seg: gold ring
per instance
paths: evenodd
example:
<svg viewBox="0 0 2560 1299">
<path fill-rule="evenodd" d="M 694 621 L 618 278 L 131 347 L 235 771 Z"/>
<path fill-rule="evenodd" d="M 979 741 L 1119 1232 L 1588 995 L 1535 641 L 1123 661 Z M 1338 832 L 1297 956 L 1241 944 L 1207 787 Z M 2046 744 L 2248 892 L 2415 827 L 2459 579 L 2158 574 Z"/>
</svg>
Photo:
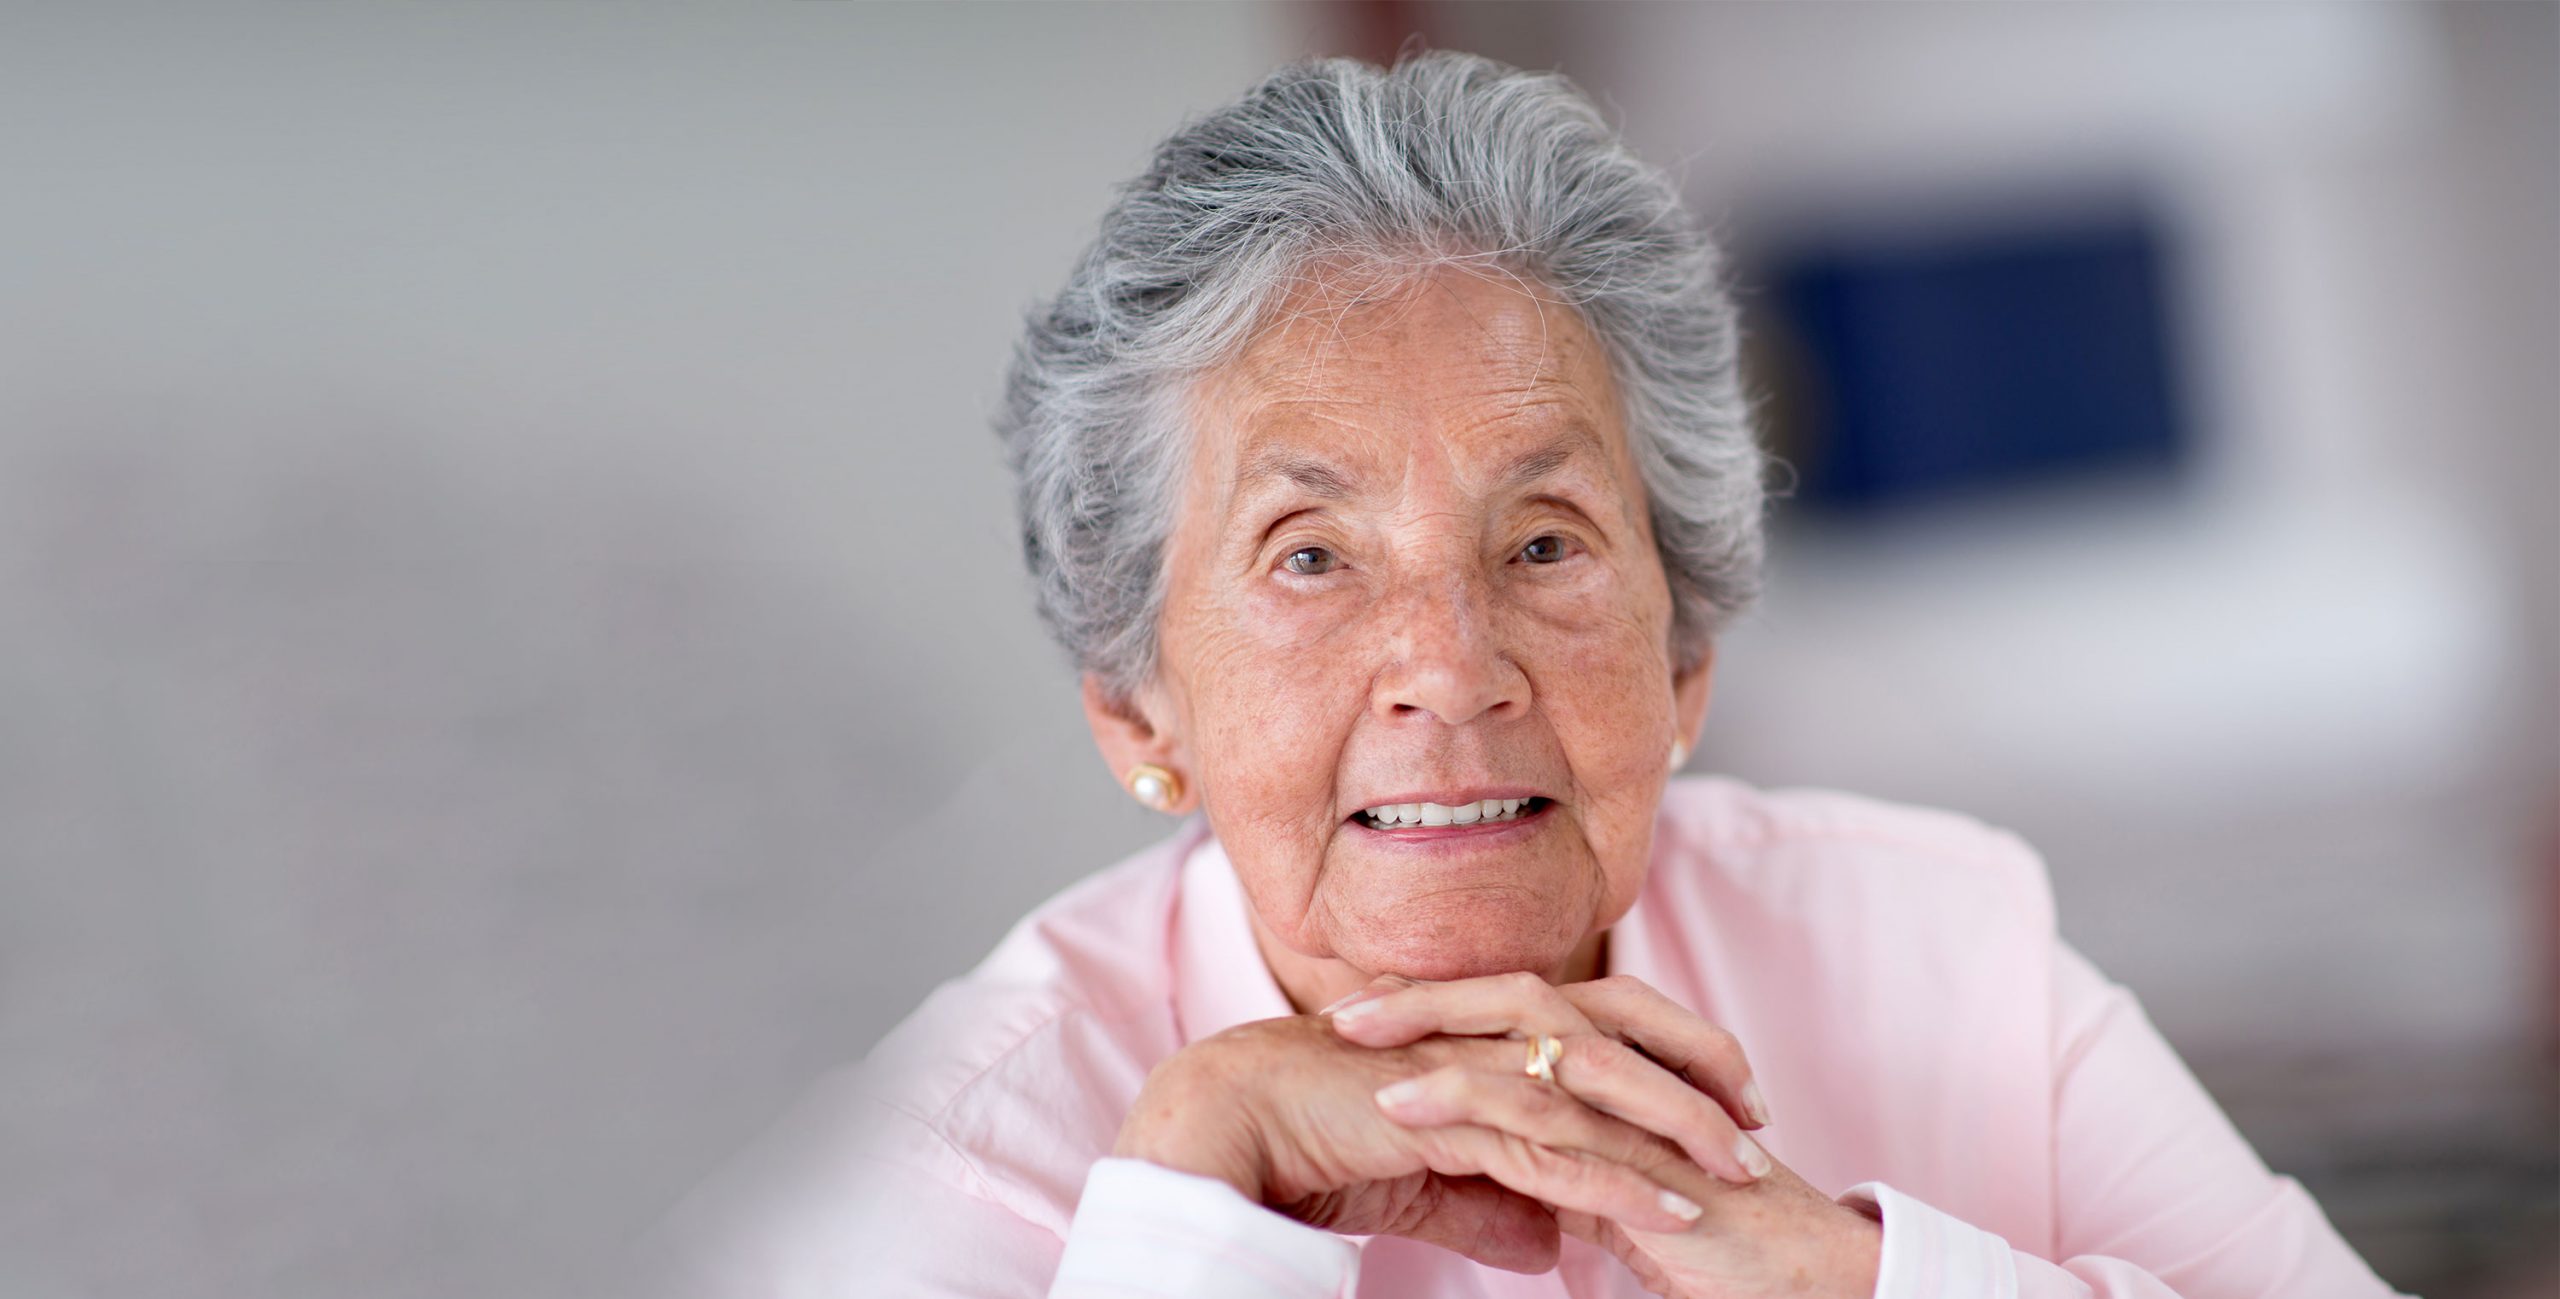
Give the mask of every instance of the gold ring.
<svg viewBox="0 0 2560 1299">
<path fill-rule="evenodd" d="M 1551 1035 L 1540 1034 L 1531 1039 L 1525 1071 L 1530 1077 L 1549 1083 L 1556 1082 L 1554 1068 L 1564 1054 L 1563 1042 Z"/>
</svg>

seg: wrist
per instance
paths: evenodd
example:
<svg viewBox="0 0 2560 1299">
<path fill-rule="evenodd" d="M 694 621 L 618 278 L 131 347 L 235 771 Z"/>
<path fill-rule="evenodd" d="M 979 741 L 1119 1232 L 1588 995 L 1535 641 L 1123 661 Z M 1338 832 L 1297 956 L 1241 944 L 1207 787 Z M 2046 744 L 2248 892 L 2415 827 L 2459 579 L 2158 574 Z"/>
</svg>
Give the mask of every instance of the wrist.
<svg viewBox="0 0 2560 1299">
<path fill-rule="evenodd" d="M 1267 1163 L 1232 1091 L 1216 1087 L 1191 1086 L 1176 1061 L 1168 1061 L 1148 1081 L 1123 1124 L 1110 1154 L 1142 1160 L 1174 1171 L 1213 1178 L 1235 1187 L 1251 1203 L 1264 1204 Z"/>
<path fill-rule="evenodd" d="M 1846 1211 L 1844 1219 L 1845 1232 L 1843 1281 L 1837 1293 L 1857 1299 L 1872 1299 L 1880 1280 L 1883 1240 L 1881 1209 L 1862 1201 L 1853 1201 L 1839 1206 Z"/>
</svg>

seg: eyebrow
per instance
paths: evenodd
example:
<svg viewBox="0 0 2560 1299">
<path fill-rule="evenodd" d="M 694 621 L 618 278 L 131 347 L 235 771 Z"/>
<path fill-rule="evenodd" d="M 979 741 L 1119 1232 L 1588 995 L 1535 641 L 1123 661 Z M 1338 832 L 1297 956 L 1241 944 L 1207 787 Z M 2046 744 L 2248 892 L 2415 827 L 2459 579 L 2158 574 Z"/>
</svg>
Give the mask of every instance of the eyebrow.
<svg viewBox="0 0 2560 1299">
<path fill-rule="evenodd" d="M 1576 432 L 1540 448 L 1517 457 L 1503 472 L 1497 482 L 1500 490 L 1516 490 L 1556 473 L 1569 463 L 1582 448 L 1593 443 L 1587 431 L 1577 428 Z"/>
<path fill-rule="evenodd" d="M 1239 495 L 1268 479 L 1284 479 L 1310 495 L 1333 500 L 1347 499 L 1354 494 L 1351 482 L 1341 471 L 1315 457 L 1286 448 L 1268 447 L 1256 453 L 1239 479 Z"/>
<path fill-rule="evenodd" d="M 1352 480 L 1343 471 L 1315 456 L 1285 447 L 1268 447 L 1252 455 L 1238 481 L 1239 496 L 1268 479 L 1284 479 L 1309 495 L 1330 500 L 1348 499 L 1356 493 Z M 1597 440 L 1587 426 L 1576 423 L 1566 434 L 1545 445 L 1515 457 L 1501 473 L 1495 485 L 1497 491 L 1516 490 L 1561 470 L 1586 448 L 1596 448 Z"/>
</svg>

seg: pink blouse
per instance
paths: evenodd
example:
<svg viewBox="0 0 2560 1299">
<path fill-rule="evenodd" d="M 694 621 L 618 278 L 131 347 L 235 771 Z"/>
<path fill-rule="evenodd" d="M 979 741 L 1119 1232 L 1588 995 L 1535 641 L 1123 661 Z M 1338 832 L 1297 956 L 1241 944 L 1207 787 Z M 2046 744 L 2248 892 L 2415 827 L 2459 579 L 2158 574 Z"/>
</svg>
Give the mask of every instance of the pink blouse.
<svg viewBox="0 0 2560 1299">
<path fill-rule="evenodd" d="M 1612 932 L 1607 959 L 1740 1038 L 1775 1121 L 1755 1134 L 1772 1156 L 1839 1200 L 1872 1203 L 1885 1229 L 1877 1298 L 2015 1296 L 2360 1299 L 2394 1294 L 2343 1241 L 2298 1181 L 2271 1173 L 2146 1018 L 2137 1001 L 2059 938 L 2045 865 L 2018 837 L 1960 815 L 1815 789 L 1768 790 L 1714 776 L 1677 779 L 1665 793 L 1648 877 L 1637 904 Z M 1242 892 L 1220 847 L 1196 818 L 1170 839 L 1070 888 L 1025 918 L 974 971 L 939 988 L 859 1066 L 829 1077 L 757 1147 L 696 1191 L 664 1224 L 649 1266 L 677 1294 L 733 1299 L 832 1296 L 1212 1295 L 1287 1298 L 1641 1296 L 1636 1279 L 1603 1251 L 1568 1237 L 1553 1273 L 1514 1275 L 1408 1239 L 1341 1237 L 1255 1206 L 1224 1184 L 1106 1155 L 1150 1068 L 1187 1043 L 1243 1022 L 1293 1013 L 1255 949 Z"/>
</svg>

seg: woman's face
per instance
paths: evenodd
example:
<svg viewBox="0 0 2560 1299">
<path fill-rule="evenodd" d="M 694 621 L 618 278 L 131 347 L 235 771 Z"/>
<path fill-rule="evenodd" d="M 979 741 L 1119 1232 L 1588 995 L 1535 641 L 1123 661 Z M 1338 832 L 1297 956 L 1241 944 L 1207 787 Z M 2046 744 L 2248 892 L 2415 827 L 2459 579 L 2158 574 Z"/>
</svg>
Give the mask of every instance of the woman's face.
<svg viewBox="0 0 2560 1299">
<path fill-rule="evenodd" d="M 1706 664 L 1676 682 L 1668 645 L 1672 606 L 1605 357 L 1574 311 L 1493 279 L 1448 270 L 1376 301 L 1290 313 L 1194 392 L 1196 443 L 1168 558 L 1159 676 L 1141 706 L 1173 762 L 1191 781 L 1249 896 L 1261 935 L 1299 957 L 1434 980 L 1517 970 L 1558 971 L 1633 904 L 1648 861 L 1651 828 L 1675 736 L 1693 732 L 1705 708 Z M 1387 823 L 1377 809 L 1422 804 L 1421 811 L 1422 824 Z"/>
</svg>

